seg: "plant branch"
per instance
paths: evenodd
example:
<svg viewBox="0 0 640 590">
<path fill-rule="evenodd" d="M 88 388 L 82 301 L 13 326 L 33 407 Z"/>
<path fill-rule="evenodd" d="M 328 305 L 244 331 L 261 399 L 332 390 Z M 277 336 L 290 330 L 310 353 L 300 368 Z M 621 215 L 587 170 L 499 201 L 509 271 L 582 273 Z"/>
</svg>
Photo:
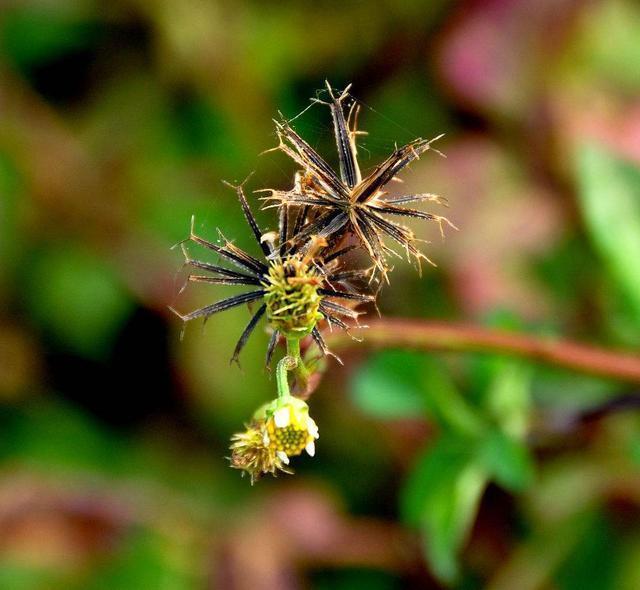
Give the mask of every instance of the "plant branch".
<svg viewBox="0 0 640 590">
<path fill-rule="evenodd" d="M 346 334 L 340 331 L 326 332 L 324 336 L 329 347 L 337 352 L 363 347 L 376 348 L 406 348 L 425 351 L 440 351 L 496 353 L 516 356 L 591 375 L 631 382 L 640 382 L 640 355 L 619 352 L 550 337 L 535 336 L 460 324 L 434 322 L 417 319 L 381 319 L 370 322 L 363 342 L 356 343 Z"/>
</svg>

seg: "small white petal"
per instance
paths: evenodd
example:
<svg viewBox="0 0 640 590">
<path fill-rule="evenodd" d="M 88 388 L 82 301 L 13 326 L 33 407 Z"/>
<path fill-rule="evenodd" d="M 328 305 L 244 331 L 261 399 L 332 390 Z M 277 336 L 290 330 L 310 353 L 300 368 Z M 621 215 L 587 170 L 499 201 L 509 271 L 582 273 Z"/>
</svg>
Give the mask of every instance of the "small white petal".
<svg viewBox="0 0 640 590">
<path fill-rule="evenodd" d="M 270 231 L 272 232 L 267 232 L 260 237 L 260 242 L 263 243 L 268 242 L 272 243 L 276 241 L 278 237 L 278 234 L 274 231 Z"/>
<path fill-rule="evenodd" d="M 277 451 L 276 454 L 279 459 L 285 464 L 289 464 L 289 458 L 284 451 Z"/>
<path fill-rule="evenodd" d="M 263 437 L 263 443 L 266 447 L 267 446 L 270 444 L 270 438 L 267 432 L 265 431 L 264 430 Z"/>
<path fill-rule="evenodd" d="M 307 423 L 307 430 L 311 436 L 312 435 L 315 439 L 319 438 L 319 431 L 317 426 L 315 422 L 312 418 L 308 418 Z"/>
<path fill-rule="evenodd" d="M 315 454 L 315 443 L 312 441 L 311 441 L 305 447 L 308 454 L 313 457 Z"/>
<path fill-rule="evenodd" d="M 275 411 L 274 416 L 273 416 L 276 427 L 280 428 L 284 428 L 288 426 L 290 422 L 290 409 L 286 406 Z"/>
</svg>

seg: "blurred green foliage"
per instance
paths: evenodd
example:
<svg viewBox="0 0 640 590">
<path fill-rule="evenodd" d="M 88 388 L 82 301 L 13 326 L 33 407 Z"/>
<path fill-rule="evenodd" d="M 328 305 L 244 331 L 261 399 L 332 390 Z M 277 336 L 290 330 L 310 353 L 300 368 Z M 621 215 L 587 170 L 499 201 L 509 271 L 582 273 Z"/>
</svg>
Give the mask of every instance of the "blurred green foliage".
<svg viewBox="0 0 640 590">
<path fill-rule="evenodd" d="M 82 356 L 104 358 L 113 346 L 115 338 L 133 307 L 132 301 L 113 273 L 100 258 L 75 247 L 52 247 L 34 256 L 27 280 L 32 282 L 25 287 L 28 298 L 25 302 L 29 315 L 48 332 L 61 341 L 58 346 L 66 346 Z"/>
<path fill-rule="evenodd" d="M 636 335 L 640 332 L 640 169 L 635 165 L 622 161 L 596 146 L 585 146 L 578 154 L 577 174 L 579 181 L 581 203 L 592 240 L 613 278 L 618 284 L 629 312 L 625 315 Z"/>
<path fill-rule="evenodd" d="M 351 82 L 361 105 L 359 149 L 365 168 L 373 167 L 398 143 L 444 133 L 445 160 L 429 154 L 414 164 L 398 191 L 440 193 L 449 199 L 448 217 L 461 228 L 442 241 L 435 227 L 416 226 L 438 268 L 424 268 L 422 278 L 401 259 L 380 297 L 382 315 L 450 320 L 637 351 L 640 340 L 640 150 L 639 8 L 633 0 L 385 3 L 375 8 L 363 2 L 276 3 L 173 0 L 162 2 L 27 1 L 2 5 L 0 20 L 0 589 L 27 590 L 258 588 L 398 588 L 634 590 L 640 586 L 640 425 L 637 384 L 624 384 L 494 355 L 385 350 L 372 354 L 346 352 L 344 369 L 332 361 L 310 403 L 320 430 L 317 457 L 298 460 L 295 476 L 262 481 L 252 488 L 227 466 L 228 440 L 276 388 L 263 362 L 268 335 L 259 329 L 241 358 L 242 368 L 228 366 L 233 347 L 249 316 L 242 308 L 211 319 L 204 330 L 189 325 L 183 340 L 167 305 L 192 310 L 222 295 L 218 286 L 203 285 L 183 291 L 182 253 L 170 247 L 187 236 L 192 215 L 199 234 L 217 240 L 217 229 L 250 251 L 254 247 L 233 194 L 220 180 L 240 181 L 254 170 L 249 189 L 287 187 L 294 171 L 287 159 L 265 151 L 276 144 L 271 117 L 298 115 L 327 78 L 337 88 Z M 296 129 L 335 164 L 331 120 L 318 105 L 295 120 Z M 272 215 L 259 212 L 262 227 L 273 227 Z"/>
<path fill-rule="evenodd" d="M 380 419 L 422 418 L 425 414 L 442 429 L 443 434 L 418 457 L 401 496 L 402 513 L 406 522 L 421 529 L 424 533 L 426 552 L 438 576 L 451 582 L 459 575 L 457 554 L 468 535 L 482 494 L 489 482 L 493 481 L 511 491 L 522 491 L 533 483 L 533 457 L 523 441 L 528 431 L 529 404 L 520 400 L 529 400 L 530 372 L 520 363 L 499 358 L 487 358 L 476 364 L 474 379 L 478 384 L 482 373 L 486 390 L 475 395 L 475 401 L 463 399 L 458 389 L 438 362 L 420 354 L 390 351 L 378 355 L 360 369 L 354 383 L 354 400 L 362 410 Z"/>
</svg>

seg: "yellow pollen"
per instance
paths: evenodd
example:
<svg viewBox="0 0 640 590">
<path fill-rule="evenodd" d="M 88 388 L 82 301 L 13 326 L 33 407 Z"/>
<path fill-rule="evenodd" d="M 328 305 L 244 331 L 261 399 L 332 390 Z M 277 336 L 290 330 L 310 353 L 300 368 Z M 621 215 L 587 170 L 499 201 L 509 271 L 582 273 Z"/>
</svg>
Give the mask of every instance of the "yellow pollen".
<svg viewBox="0 0 640 590">
<path fill-rule="evenodd" d="M 272 419 L 267 422 L 267 429 L 269 436 L 269 446 L 275 451 L 282 451 L 288 456 L 296 456 L 301 454 L 309 443 L 313 441 L 314 437 L 306 430 L 291 424 L 282 428 L 277 427 Z"/>
</svg>

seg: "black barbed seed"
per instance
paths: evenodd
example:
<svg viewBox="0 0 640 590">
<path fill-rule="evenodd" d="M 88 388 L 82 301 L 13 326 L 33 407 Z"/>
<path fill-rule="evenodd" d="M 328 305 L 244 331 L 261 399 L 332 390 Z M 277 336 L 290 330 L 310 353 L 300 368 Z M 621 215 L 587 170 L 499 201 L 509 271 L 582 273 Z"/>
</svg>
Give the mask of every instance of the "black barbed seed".
<svg viewBox="0 0 640 590">
<path fill-rule="evenodd" d="M 399 147 L 364 177 L 358 161 L 357 137 L 365 133 L 358 129 L 359 104 L 350 93 L 351 85 L 338 92 L 326 81 L 325 88 L 303 112 L 289 120 L 281 115 L 275 122 L 278 146 L 268 151 L 281 150 L 298 166 L 289 190 L 261 189 L 256 191 L 264 209 L 277 212 L 277 231 L 264 231 L 257 222 L 244 191 L 247 179 L 239 184 L 225 183 L 235 191 L 249 229 L 260 249 L 262 255 L 257 257 L 237 247 L 220 233 L 220 243 L 214 244 L 196 235 L 192 225 L 190 235 L 182 244 L 186 265 L 191 269 L 186 282 L 249 287 L 248 291 L 213 303 L 185 314 L 178 314 L 185 322 L 202 316 L 205 320 L 216 313 L 246 303 L 257 306 L 236 345 L 231 360 L 237 362 L 241 351 L 258 324 L 264 319 L 271 332 L 266 355 L 268 367 L 280 341 L 287 345 L 275 371 L 277 398 L 257 409 L 244 431 L 232 435 L 230 465 L 249 475 L 252 484 L 265 474 L 292 473 L 289 459 L 305 453 L 314 457 L 319 431 L 302 396 L 312 391 L 311 378 L 319 369 L 316 357 L 306 354 L 301 341 L 309 336 L 322 355 L 333 356 L 323 337 L 323 330 L 343 329 L 352 337 L 350 330 L 361 326 L 359 304 L 376 304 L 377 295 L 392 269 L 388 261 L 391 256 L 400 256 L 388 243 L 400 245 L 408 257 L 431 262 L 417 246 L 422 241 L 408 228 L 394 220 L 397 216 L 437 222 L 442 233 L 444 224 L 452 225 L 446 218 L 414 208 L 424 202 L 447 204 L 439 196 L 427 192 L 390 197 L 385 186 L 398 178 L 398 174 L 428 150 L 439 152 L 431 145 L 442 136 L 427 140 L 420 138 Z M 312 146 L 295 131 L 291 124 L 314 103 L 329 107 L 340 169 L 336 172 Z M 223 260 L 219 265 L 192 257 L 187 247 L 188 242 L 214 252 Z M 355 262 L 358 250 L 372 259 L 368 268 L 360 268 Z M 289 375 L 297 386 L 292 394 Z"/>
<path fill-rule="evenodd" d="M 298 229 L 293 239 L 304 243 L 314 235 L 320 235 L 336 243 L 348 233 L 353 234 L 371 258 L 376 268 L 388 282 L 388 256 L 398 254 L 383 242 L 383 237 L 389 238 L 404 249 L 408 257 L 412 256 L 419 264 L 421 260 L 434 264 L 415 244 L 420 241 L 411 230 L 387 218 L 388 215 L 418 218 L 438 223 L 442 234 L 444 224 L 456 228 L 446 217 L 402 207 L 405 203 L 425 200 L 440 201 L 436 195 L 427 192 L 422 196 L 412 195 L 388 200 L 384 187 L 397 178 L 397 174 L 428 150 L 443 155 L 431 145 L 443 135 L 427 140 L 419 138 L 395 150 L 389 157 L 363 179 L 358 165 L 356 137 L 364 132 L 357 130 L 358 104 L 349 93 L 350 85 L 338 93 L 326 82 L 327 101 L 316 97 L 311 102 L 329 106 L 334 126 L 334 133 L 339 159 L 340 174 L 336 173 L 316 151 L 295 131 L 284 117 L 275 121 L 279 143 L 278 148 L 302 168 L 295 178 L 309 178 L 305 185 L 297 181 L 290 191 L 274 190 L 265 198 L 268 207 L 274 204 L 279 207 L 304 206 L 317 213 L 312 222 Z"/>
<path fill-rule="evenodd" d="M 272 331 L 265 358 L 268 365 L 279 341 L 293 335 L 311 335 L 323 355 L 329 354 L 318 323 L 347 330 L 357 326 L 361 312 L 354 309 L 355 304 L 374 303 L 383 278 L 388 284 L 391 268 L 388 257 L 401 255 L 385 242 L 394 242 L 419 264 L 421 260 L 434 264 L 417 246 L 421 241 L 412 230 L 395 221 L 394 216 L 438 222 L 442 233 L 445 224 L 455 227 L 444 217 L 407 206 L 427 202 L 446 205 L 446 201 L 432 192 L 389 197 L 384 189 L 401 171 L 427 151 L 439 152 L 431 145 L 442 136 L 427 140 L 419 138 L 395 149 L 392 154 L 363 177 L 358 160 L 357 137 L 365 133 L 358 129 L 359 102 L 350 94 L 351 84 L 339 92 L 325 81 L 325 90 L 311 101 L 329 108 L 339 162 L 337 173 L 290 125 L 298 117 L 288 120 L 282 115 L 274 121 L 279 144 L 276 148 L 290 157 L 300 168 L 294 173 L 293 187 L 288 190 L 260 189 L 264 209 L 277 208 L 277 231 L 265 231 L 257 222 L 244 190 L 251 174 L 240 183 L 225 182 L 236 194 L 248 227 L 260 250 L 261 256 L 255 256 L 237 246 L 219 231 L 219 241 L 214 243 L 196 234 L 192 217 L 190 233 L 180 244 L 189 273 L 185 283 L 248 287 L 249 291 L 228 297 L 187 313 L 181 313 L 171 308 L 185 323 L 201 317 L 204 321 L 219 312 L 248 304 L 257 304 L 231 355 L 231 362 L 238 362 L 239 355 L 256 327 L 264 318 Z M 368 269 L 354 268 L 346 255 L 355 250 L 364 251 L 373 263 Z M 195 257 L 189 252 L 189 243 L 220 256 L 220 262 L 215 264 Z"/>
<path fill-rule="evenodd" d="M 197 235 L 194 230 L 195 221 L 192 217 L 190 236 L 180 243 L 184 258 L 184 265 L 204 273 L 189 273 L 185 285 L 192 282 L 205 284 L 251 286 L 258 289 L 232 296 L 184 314 L 171 307 L 171 311 L 186 322 L 199 318 L 206 320 L 219 312 L 253 302 L 262 302 L 244 329 L 229 361 L 238 363 L 240 353 L 260 321 L 265 317 L 273 331 L 267 349 L 266 364 L 269 365 L 279 338 L 297 331 L 298 335 L 312 334 L 323 355 L 329 354 L 316 324 L 322 320 L 350 328 L 333 315 L 338 313 L 357 320 L 358 314 L 353 314 L 341 306 L 334 307 L 325 305 L 331 299 L 342 299 L 361 303 L 374 301 L 374 296 L 360 291 L 353 282 L 367 274 L 344 274 L 342 257 L 350 250 L 325 252 L 328 242 L 317 236 L 304 245 L 291 240 L 292 232 L 301 223 L 298 219 L 292 228 L 286 220 L 288 216 L 280 214 L 278 232 L 263 232 L 257 223 L 244 192 L 246 180 L 238 185 L 224 183 L 235 191 L 250 230 L 265 257 L 263 261 L 236 246 L 219 231 L 220 243 L 216 244 Z M 234 270 L 193 257 L 186 246 L 189 242 L 215 253 L 238 270 Z"/>
</svg>

